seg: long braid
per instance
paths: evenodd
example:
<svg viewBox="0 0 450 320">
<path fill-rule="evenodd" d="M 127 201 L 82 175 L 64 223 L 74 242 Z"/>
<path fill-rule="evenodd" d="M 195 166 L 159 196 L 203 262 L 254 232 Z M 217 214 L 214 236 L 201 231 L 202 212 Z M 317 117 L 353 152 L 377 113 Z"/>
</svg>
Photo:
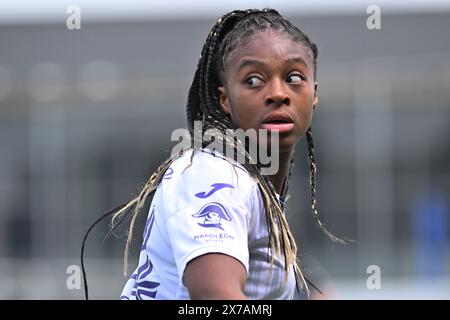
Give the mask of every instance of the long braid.
<svg viewBox="0 0 450 320">
<path fill-rule="evenodd" d="M 286 178 L 285 182 L 283 186 L 283 189 L 280 195 L 283 205 L 288 200 L 290 196 L 288 192 L 289 192 L 289 187 L 292 174 L 294 166 L 294 156 L 293 154 L 290 163 L 288 174 Z M 308 298 L 309 296 L 309 289 L 306 283 L 308 283 L 317 290 L 321 293 L 322 293 L 320 290 L 305 277 L 304 277 L 302 272 L 298 261 L 296 259 L 296 265 L 295 263 L 294 268 L 295 276 L 297 280 L 296 285 L 297 283 L 297 289 L 299 292 L 299 278 L 302 282 L 301 283 L 305 284 L 305 287 Z M 293 240 L 295 243 L 295 240 L 292 236 Z M 296 249 L 297 251 L 297 246 Z"/>
<path fill-rule="evenodd" d="M 325 226 L 321 221 L 319 217 L 317 206 L 317 202 L 316 179 L 317 169 L 316 165 L 315 156 L 314 142 L 313 141 L 311 128 L 309 128 L 306 133 L 306 136 L 308 145 L 309 159 L 308 157 L 309 163 L 309 175 L 311 198 L 311 203 L 312 213 L 315 220 L 320 229 L 331 239 L 336 242 L 345 243 L 353 242 L 353 240 L 346 238 L 341 238 L 334 235 L 330 232 L 328 230 Z"/>
</svg>

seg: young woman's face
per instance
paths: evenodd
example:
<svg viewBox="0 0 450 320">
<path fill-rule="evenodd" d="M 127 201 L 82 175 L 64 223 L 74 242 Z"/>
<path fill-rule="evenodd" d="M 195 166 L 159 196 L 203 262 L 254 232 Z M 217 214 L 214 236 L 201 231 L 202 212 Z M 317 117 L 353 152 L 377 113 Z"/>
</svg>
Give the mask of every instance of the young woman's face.
<svg viewBox="0 0 450 320">
<path fill-rule="evenodd" d="M 313 109 L 318 100 L 315 88 L 313 61 L 309 50 L 301 43 L 292 41 L 287 34 L 269 29 L 255 33 L 248 43 L 236 49 L 232 54 L 230 62 L 225 74 L 225 85 L 219 88 L 220 102 L 225 113 L 229 114 L 235 127 L 245 130 L 252 128 L 259 129 L 278 130 L 280 139 L 280 151 L 289 151 L 303 137 L 310 125 L 312 120 Z"/>
</svg>

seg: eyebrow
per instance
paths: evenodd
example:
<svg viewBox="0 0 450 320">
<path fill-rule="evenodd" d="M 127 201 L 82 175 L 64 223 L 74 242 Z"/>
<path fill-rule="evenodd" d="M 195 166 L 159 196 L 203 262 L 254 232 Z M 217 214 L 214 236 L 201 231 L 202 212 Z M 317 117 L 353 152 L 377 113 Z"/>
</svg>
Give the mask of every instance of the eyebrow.
<svg viewBox="0 0 450 320">
<path fill-rule="evenodd" d="M 305 60 L 301 57 L 292 57 L 294 58 L 290 58 L 285 62 L 293 63 L 297 63 L 302 64 L 306 67 L 310 67 L 309 66 Z"/>
<path fill-rule="evenodd" d="M 243 59 L 240 64 L 238 68 L 238 71 L 246 66 L 252 65 L 261 66 L 265 66 L 267 65 L 263 62 L 259 60 L 253 59 Z M 309 66 L 303 58 L 299 56 L 300 57 L 293 57 L 286 60 L 285 63 L 298 63 L 304 65 L 305 67 L 309 67 Z"/>
</svg>

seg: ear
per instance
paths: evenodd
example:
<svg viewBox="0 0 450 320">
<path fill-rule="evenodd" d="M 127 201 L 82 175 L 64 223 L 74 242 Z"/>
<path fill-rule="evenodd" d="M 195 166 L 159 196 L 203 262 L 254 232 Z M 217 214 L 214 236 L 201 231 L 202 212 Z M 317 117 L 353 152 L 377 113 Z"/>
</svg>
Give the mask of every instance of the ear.
<svg viewBox="0 0 450 320">
<path fill-rule="evenodd" d="M 315 82 L 314 87 L 314 97 L 313 110 L 315 109 L 318 103 L 318 82 Z"/>
<path fill-rule="evenodd" d="M 228 96 L 225 86 L 219 86 L 218 88 L 219 94 L 219 98 L 220 104 L 224 112 L 229 115 L 231 113 Z"/>
</svg>

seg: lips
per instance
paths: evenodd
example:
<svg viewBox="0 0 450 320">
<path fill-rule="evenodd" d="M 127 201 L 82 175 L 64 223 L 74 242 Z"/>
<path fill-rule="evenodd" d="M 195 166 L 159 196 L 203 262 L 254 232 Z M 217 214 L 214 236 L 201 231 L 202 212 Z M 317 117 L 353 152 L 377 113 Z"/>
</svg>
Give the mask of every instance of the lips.
<svg viewBox="0 0 450 320">
<path fill-rule="evenodd" d="M 294 128 L 294 124 L 292 119 L 287 113 L 283 112 L 272 112 L 264 118 L 261 127 L 264 129 L 270 130 L 279 131 L 279 133 L 285 133 L 290 131 Z"/>
</svg>

